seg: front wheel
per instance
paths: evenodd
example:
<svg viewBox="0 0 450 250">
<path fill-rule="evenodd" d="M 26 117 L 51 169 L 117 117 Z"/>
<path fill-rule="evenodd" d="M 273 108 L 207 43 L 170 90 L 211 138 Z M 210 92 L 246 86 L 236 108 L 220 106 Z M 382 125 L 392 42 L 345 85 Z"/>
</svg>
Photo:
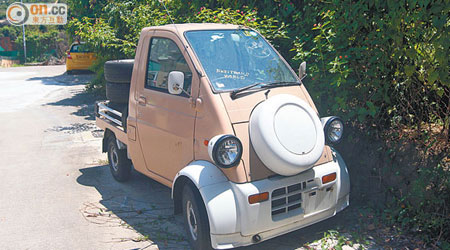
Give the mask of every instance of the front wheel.
<svg viewBox="0 0 450 250">
<path fill-rule="evenodd" d="M 190 185 L 186 185 L 183 190 L 183 212 L 184 224 L 187 236 L 190 244 L 192 248 L 197 250 L 206 249 L 212 249 L 211 245 L 209 223 L 208 218 L 204 204 L 198 192 L 196 192 L 196 189 Z"/>
<path fill-rule="evenodd" d="M 108 158 L 109 162 L 110 170 L 113 176 L 117 181 L 121 182 L 125 182 L 130 178 L 131 174 L 131 161 L 127 157 L 127 153 L 125 149 L 119 149 L 115 137 L 110 137 L 108 141 Z"/>
</svg>

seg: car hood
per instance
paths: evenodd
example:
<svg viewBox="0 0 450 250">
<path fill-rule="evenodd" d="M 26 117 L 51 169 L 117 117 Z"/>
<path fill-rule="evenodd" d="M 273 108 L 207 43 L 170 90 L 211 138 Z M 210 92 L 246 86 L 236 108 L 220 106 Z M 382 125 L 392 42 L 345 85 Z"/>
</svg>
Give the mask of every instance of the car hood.
<svg viewBox="0 0 450 250">
<path fill-rule="evenodd" d="M 230 97 L 230 93 L 221 93 L 220 95 L 225 107 L 226 107 L 227 113 L 232 124 L 240 123 L 244 123 L 249 121 L 251 113 L 256 106 L 261 102 L 273 96 L 280 94 L 288 94 L 293 95 L 305 101 L 317 112 L 317 110 L 308 93 L 303 85 L 299 86 L 290 86 L 280 87 L 254 92 L 242 92 L 239 97 L 233 99 Z"/>
</svg>

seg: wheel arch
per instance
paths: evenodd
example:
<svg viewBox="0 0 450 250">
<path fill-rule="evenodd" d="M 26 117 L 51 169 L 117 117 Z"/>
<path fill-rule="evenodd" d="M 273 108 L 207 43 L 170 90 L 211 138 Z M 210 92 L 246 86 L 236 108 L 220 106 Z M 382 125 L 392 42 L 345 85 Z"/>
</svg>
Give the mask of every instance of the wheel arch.
<svg viewBox="0 0 450 250">
<path fill-rule="evenodd" d="M 182 210 L 182 191 L 185 186 L 190 184 L 197 189 L 203 202 L 206 209 L 211 233 L 216 234 L 224 234 L 237 232 L 240 229 L 238 217 L 238 205 L 232 188 L 230 183 L 220 169 L 210 162 L 204 161 L 194 161 L 178 172 L 173 182 L 172 189 L 172 198 L 174 202 L 174 212 L 179 214 Z"/>
<path fill-rule="evenodd" d="M 174 214 L 180 214 L 182 211 L 182 191 L 185 186 L 190 184 L 195 187 L 195 185 L 191 180 L 191 179 L 186 176 L 182 175 L 183 176 L 179 176 L 179 177 L 174 184 L 172 190 L 172 197 L 174 204 Z"/>
<path fill-rule="evenodd" d="M 102 142 L 102 151 L 103 153 L 107 152 L 108 148 L 108 140 L 111 136 L 115 137 L 115 135 L 110 129 L 106 128 L 106 130 L 105 130 Z"/>
<path fill-rule="evenodd" d="M 182 211 L 181 201 L 182 191 L 185 185 L 189 183 L 199 191 L 202 187 L 216 183 L 227 181 L 227 179 L 220 170 L 216 166 L 209 162 L 205 161 L 194 161 L 178 172 L 173 182 L 171 196 L 174 201 L 174 213 L 177 214 Z M 210 178 L 204 178 L 204 176 L 208 176 Z M 202 197 L 204 196 L 200 193 Z"/>
</svg>

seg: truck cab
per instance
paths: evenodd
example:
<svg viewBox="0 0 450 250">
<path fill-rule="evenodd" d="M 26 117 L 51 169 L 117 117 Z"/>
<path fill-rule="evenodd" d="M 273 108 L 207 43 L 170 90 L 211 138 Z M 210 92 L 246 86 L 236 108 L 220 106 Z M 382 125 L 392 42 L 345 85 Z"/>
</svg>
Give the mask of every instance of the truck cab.
<svg viewBox="0 0 450 250">
<path fill-rule="evenodd" d="M 119 181 L 128 180 L 132 166 L 137 171 L 171 188 L 175 211 L 183 215 L 187 235 L 193 249 L 225 249 L 254 244 L 307 226 L 331 217 L 349 205 L 350 182 L 347 168 L 341 156 L 332 146 L 342 138 L 343 122 L 336 116 L 320 117 L 316 108 L 302 81 L 305 76 L 306 64 L 302 64 L 299 77 L 268 41 L 253 29 L 241 26 L 224 24 L 175 24 L 142 29 L 134 61 L 129 69 L 131 77 L 128 83 L 121 80 L 106 86 L 121 86 L 128 101 L 120 104 L 112 100 L 96 103 L 96 125 L 104 130 L 103 151 L 107 152 L 112 174 Z M 105 77 L 111 81 L 125 74 L 119 74 L 120 61 L 109 63 L 119 68 L 113 70 L 105 65 Z M 106 72 L 116 72 L 110 76 Z"/>
</svg>

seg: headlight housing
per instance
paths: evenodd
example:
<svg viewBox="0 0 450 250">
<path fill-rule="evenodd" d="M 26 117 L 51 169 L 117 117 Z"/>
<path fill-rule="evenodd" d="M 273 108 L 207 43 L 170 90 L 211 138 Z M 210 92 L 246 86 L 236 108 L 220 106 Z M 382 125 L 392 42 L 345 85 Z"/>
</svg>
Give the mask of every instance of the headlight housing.
<svg viewBox="0 0 450 250">
<path fill-rule="evenodd" d="M 209 141 L 208 146 L 208 152 L 210 157 L 219 167 L 226 168 L 230 168 L 238 165 L 242 155 L 242 145 L 239 139 L 232 135 L 219 135 L 214 137 Z"/>
<path fill-rule="evenodd" d="M 339 117 L 333 116 L 329 117 L 321 118 L 321 119 L 323 126 L 327 145 L 328 144 L 336 144 L 340 142 L 343 136 L 344 129 L 344 125 L 342 120 Z"/>
</svg>

